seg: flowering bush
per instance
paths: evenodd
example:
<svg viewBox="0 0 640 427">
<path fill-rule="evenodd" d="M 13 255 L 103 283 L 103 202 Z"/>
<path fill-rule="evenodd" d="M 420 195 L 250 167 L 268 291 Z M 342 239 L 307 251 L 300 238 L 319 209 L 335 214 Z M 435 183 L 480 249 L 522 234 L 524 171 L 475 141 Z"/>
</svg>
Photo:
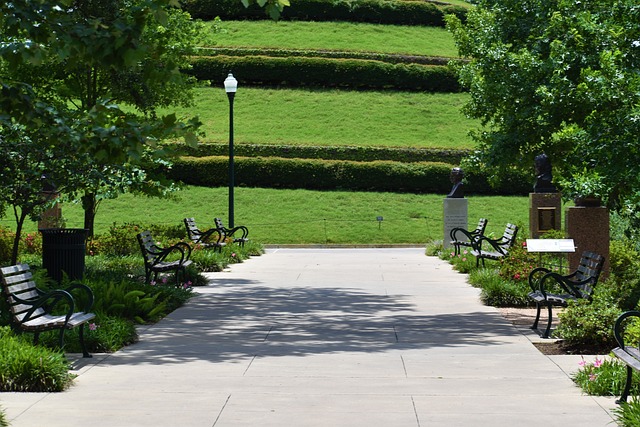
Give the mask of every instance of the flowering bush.
<svg viewBox="0 0 640 427">
<path fill-rule="evenodd" d="M 526 242 L 516 242 L 509 252 L 509 256 L 505 257 L 500 260 L 500 276 L 507 280 L 520 281 L 527 281 L 530 272 L 537 267 L 537 260 L 535 256 L 527 252 Z"/>
<path fill-rule="evenodd" d="M 593 362 L 587 362 L 583 357 L 579 363 L 580 369 L 574 374 L 573 379 L 581 388 L 584 392 L 590 395 L 605 396 L 619 396 L 622 392 L 625 383 L 626 373 L 626 368 L 624 364 L 614 359 L 604 358 L 600 358 L 596 356 Z M 636 396 L 640 390 L 638 383 L 639 378 L 636 373 L 633 383 L 631 394 Z"/>
</svg>

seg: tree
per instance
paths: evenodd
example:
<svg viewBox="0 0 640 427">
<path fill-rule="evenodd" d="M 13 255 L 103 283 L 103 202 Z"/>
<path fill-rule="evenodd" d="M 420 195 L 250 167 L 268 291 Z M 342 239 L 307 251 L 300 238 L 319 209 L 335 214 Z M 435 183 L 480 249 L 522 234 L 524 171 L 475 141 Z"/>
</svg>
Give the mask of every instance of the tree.
<svg viewBox="0 0 640 427">
<path fill-rule="evenodd" d="M 50 37 L 39 46 L 46 52 L 35 61 L 23 62 L 9 69 L 9 75 L 17 76 L 37 89 L 39 95 L 58 105 L 73 105 L 76 109 L 91 114 L 105 130 L 88 129 L 81 151 L 85 151 L 87 163 L 82 169 L 85 179 L 74 193 L 80 194 L 85 212 L 85 228 L 93 235 L 93 224 L 99 200 L 103 197 L 113 197 L 129 188 L 122 183 L 128 183 L 135 189 L 144 191 L 150 188 L 149 183 L 158 181 L 139 180 L 144 167 L 154 163 L 151 159 L 160 159 L 168 153 L 150 148 L 153 135 L 139 133 L 159 124 L 174 130 L 197 127 L 197 119 L 190 122 L 188 126 L 180 126 L 174 118 L 156 118 L 156 108 L 179 104 L 188 105 L 192 100 L 192 79 L 180 71 L 188 66 L 187 56 L 194 53 L 195 45 L 201 26 L 176 7 L 177 2 L 169 0 L 76 0 L 62 2 L 63 9 L 49 6 L 46 22 L 54 25 L 43 29 L 50 32 Z M 6 13 L 22 19 L 29 19 L 33 13 L 32 0 L 5 4 Z M 42 32 L 42 26 L 23 27 L 22 40 L 30 40 L 32 34 Z M 132 105 L 136 109 L 125 114 L 115 106 L 122 104 Z M 187 134 L 191 142 L 195 141 L 192 134 Z"/>
<path fill-rule="evenodd" d="M 479 146 L 478 165 L 506 174 L 523 165 L 533 166 L 533 157 L 543 152 L 550 156 L 566 195 L 576 189 L 577 177 L 599 185 L 609 206 L 618 209 L 635 204 L 640 194 L 640 150 L 637 141 L 640 129 L 640 42 L 640 7 L 632 0 L 606 0 L 595 2 L 577 2 L 566 0 L 482 0 L 470 11 L 465 24 L 454 16 L 447 17 L 447 25 L 452 32 L 460 53 L 467 61 L 457 63 L 462 84 L 469 88 L 471 99 L 463 111 L 470 117 L 480 119 L 483 128 L 473 135 Z"/>
</svg>

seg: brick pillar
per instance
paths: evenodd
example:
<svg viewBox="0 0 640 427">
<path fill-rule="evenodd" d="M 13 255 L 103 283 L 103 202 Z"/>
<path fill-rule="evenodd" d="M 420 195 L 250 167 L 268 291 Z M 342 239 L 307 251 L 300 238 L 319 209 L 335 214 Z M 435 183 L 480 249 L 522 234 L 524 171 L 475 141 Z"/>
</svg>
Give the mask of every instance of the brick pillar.
<svg viewBox="0 0 640 427">
<path fill-rule="evenodd" d="M 609 273 L 609 246 L 610 242 L 609 215 L 608 209 L 604 207 L 570 207 L 566 210 L 565 219 L 566 223 L 565 228 L 569 238 L 573 238 L 576 248 L 575 253 L 569 254 L 569 264 L 572 272 L 576 269 L 583 251 L 590 251 L 602 255 L 605 259 L 603 270 L 600 277 L 600 281 L 606 279 Z"/>
</svg>

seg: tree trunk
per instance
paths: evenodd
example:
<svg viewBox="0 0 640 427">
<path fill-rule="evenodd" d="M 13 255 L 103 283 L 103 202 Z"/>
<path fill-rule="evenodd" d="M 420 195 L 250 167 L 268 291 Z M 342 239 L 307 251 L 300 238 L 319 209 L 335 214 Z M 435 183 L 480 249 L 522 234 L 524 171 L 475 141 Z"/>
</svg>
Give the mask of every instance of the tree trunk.
<svg viewBox="0 0 640 427">
<path fill-rule="evenodd" d="M 21 237 L 21 233 L 23 226 L 25 220 L 27 216 L 24 212 L 21 212 L 20 216 L 17 215 L 17 210 L 16 212 L 14 208 L 14 213 L 16 217 L 16 231 L 12 250 L 11 261 L 11 265 L 16 265 L 18 259 L 19 245 Z"/>
</svg>

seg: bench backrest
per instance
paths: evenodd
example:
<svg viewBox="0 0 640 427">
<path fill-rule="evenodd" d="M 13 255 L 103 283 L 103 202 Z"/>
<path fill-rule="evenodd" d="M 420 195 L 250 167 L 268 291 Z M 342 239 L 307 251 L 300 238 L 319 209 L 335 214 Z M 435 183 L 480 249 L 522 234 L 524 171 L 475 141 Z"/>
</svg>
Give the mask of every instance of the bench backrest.
<svg viewBox="0 0 640 427">
<path fill-rule="evenodd" d="M 195 243 L 199 243 L 202 233 L 198 228 L 194 218 L 184 218 L 184 222 L 187 232 L 187 234 L 190 240 Z"/>
<path fill-rule="evenodd" d="M 485 218 L 480 218 L 478 222 L 478 224 L 476 228 L 471 234 L 480 236 L 484 235 L 488 220 Z"/>
<path fill-rule="evenodd" d="M 500 240 L 499 245 L 504 250 L 505 254 L 515 243 L 518 231 L 518 227 L 514 224 L 508 223 L 506 227 L 503 235 Z"/>
<path fill-rule="evenodd" d="M 225 228 L 221 219 L 219 218 L 214 218 L 215 228 L 221 231 Z"/>
<path fill-rule="evenodd" d="M 11 266 L 0 268 L 0 274 L 2 278 L 2 285 L 4 294 L 8 303 L 11 314 L 14 322 L 21 323 L 32 308 L 31 305 L 22 304 L 18 299 L 25 300 L 31 300 L 39 298 L 40 295 L 37 290 L 36 284 L 33 280 L 32 274 L 27 264 L 20 264 Z M 41 308 L 37 308 L 29 316 L 29 320 L 35 319 L 47 313 Z"/>
<path fill-rule="evenodd" d="M 596 285 L 604 265 L 604 256 L 587 251 L 584 251 L 582 255 L 575 273 L 575 280 L 579 282 L 586 282 L 577 286 L 585 297 L 589 297 L 593 292 L 595 285 Z"/>
<path fill-rule="evenodd" d="M 145 230 L 137 235 L 137 237 L 144 259 L 146 265 L 153 265 L 155 261 L 160 254 L 160 251 L 155 242 L 149 230 Z"/>
</svg>

